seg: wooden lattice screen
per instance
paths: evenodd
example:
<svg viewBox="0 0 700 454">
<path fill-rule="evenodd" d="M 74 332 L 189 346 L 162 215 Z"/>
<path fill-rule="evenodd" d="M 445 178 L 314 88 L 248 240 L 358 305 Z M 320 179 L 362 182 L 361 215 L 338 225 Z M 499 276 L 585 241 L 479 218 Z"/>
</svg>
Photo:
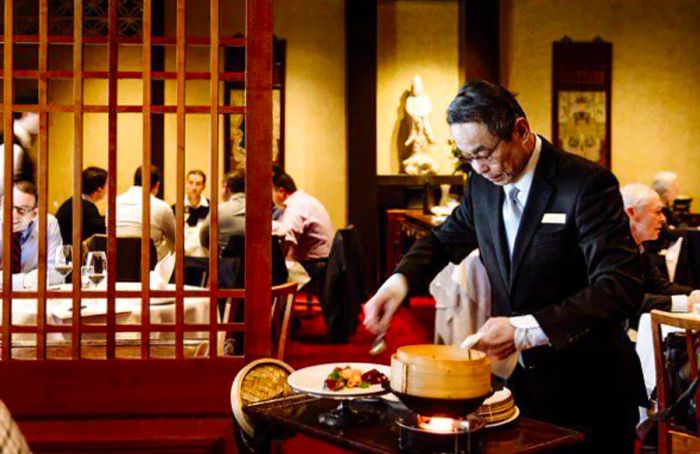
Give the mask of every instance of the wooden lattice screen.
<svg viewBox="0 0 700 454">
<path fill-rule="evenodd" d="M 271 1 L 246 0 L 246 38 L 220 37 L 219 0 L 210 0 L 210 37 L 188 37 L 186 31 L 186 0 L 176 0 L 176 36 L 153 36 L 151 18 L 164 11 L 153 11 L 152 0 L 102 0 L 89 2 L 92 8 L 87 10 L 82 0 L 66 1 L 42 0 L 31 1 L 5 0 L 3 7 L 3 131 L 13 131 L 13 112 L 38 112 L 40 122 L 37 167 L 39 241 L 37 289 L 30 292 L 12 288 L 11 261 L 11 222 L 3 224 L 2 329 L 2 362 L 13 363 L 12 337 L 17 334 L 36 334 L 36 359 L 47 360 L 47 334 L 60 333 L 71 337 L 70 357 L 75 360 L 82 358 L 81 337 L 86 334 L 104 335 L 106 360 L 115 359 L 119 333 L 140 333 L 140 358 L 148 360 L 151 354 L 151 334 L 155 332 L 173 332 L 175 359 L 183 359 L 185 339 L 190 332 L 207 332 L 211 362 L 217 354 L 217 333 L 225 331 L 245 333 L 245 360 L 266 355 L 270 350 L 269 320 L 270 306 L 270 171 L 272 140 L 272 26 Z M 118 113 L 141 113 L 143 118 L 143 164 L 152 163 L 151 131 L 153 114 L 175 113 L 177 129 L 176 190 L 176 262 L 174 290 L 151 290 L 147 284 L 136 291 L 117 290 L 115 272 L 107 273 L 106 291 L 82 290 L 79 266 L 74 266 L 71 291 L 48 290 L 47 279 L 47 226 L 48 189 L 51 184 L 64 184 L 49 181 L 48 113 L 73 113 L 73 200 L 80 200 L 83 163 L 83 116 L 89 113 L 106 113 L 108 120 L 108 182 L 110 189 L 107 205 L 107 270 L 116 270 L 116 257 L 117 117 Z M 209 287 L 201 290 L 184 289 L 184 235 L 185 128 L 186 113 L 210 114 L 210 181 L 219 182 L 219 116 L 233 113 L 247 115 L 247 182 L 262 182 L 247 186 L 245 291 L 219 289 L 217 279 L 217 253 L 211 253 L 209 268 Z M 217 300 L 228 297 L 245 298 L 248 308 L 245 323 L 218 323 Z M 13 171 L 12 134 L 5 134 L 3 219 L 11 220 L 13 212 L 12 187 Z M 225 72 L 220 62 L 220 47 L 245 45 L 247 53 L 246 72 Z M 187 324 L 184 319 L 184 297 L 209 298 L 209 324 Z M 118 324 L 115 303 L 118 298 L 141 298 L 141 325 Z M 142 79 L 143 105 L 120 105 L 117 101 L 117 84 L 122 79 Z M 150 323 L 150 299 L 157 297 L 175 298 L 175 320 L 173 324 Z M 60 325 L 47 322 L 47 298 L 72 298 L 72 319 L 70 324 Z M 222 81 L 244 81 L 246 86 L 246 107 L 221 105 L 219 87 Z M 86 297 L 107 299 L 106 321 L 103 325 L 81 321 L 81 300 Z M 83 67 L 84 44 L 106 44 L 108 65 L 106 71 L 86 71 Z M 14 70 L 14 44 L 38 44 L 38 70 Z M 119 71 L 117 57 L 118 47 L 142 46 L 143 71 Z M 38 81 L 38 104 L 14 104 L 13 80 L 30 79 Z M 152 80 L 175 80 L 177 89 L 176 103 L 171 105 L 152 104 Z M 176 54 L 176 71 L 153 71 L 151 58 L 153 46 L 173 46 Z M 72 45 L 72 70 L 48 70 L 49 45 Z M 87 79 L 107 80 L 107 105 L 84 104 L 83 82 Z M 209 105 L 189 105 L 186 101 L 186 80 L 210 80 Z M 11 316 L 13 306 L 27 300 L 38 300 L 36 326 L 15 325 Z M 186 71 L 187 46 L 209 46 L 209 72 Z M 48 84 L 51 79 L 72 79 L 73 104 L 58 104 L 49 99 Z M 150 238 L 150 172 L 144 171 L 142 189 L 142 238 Z M 81 257 L 81 203 L 73 203 L 73 257 Z M 141 241 L 141 283 L 149 283 L 150 243 Z M 211 228 L 210 251 L 217 251 L 217 228 Z M 211 225 L 218 225 L 218 210 L 210 209 Z M 218 197 L 215 189 L 211 194 L 211 207 L 218 207 Z M 33 7 L 38 7 L 38 23 L 32 22 Z M 72 34 L 66 34 L 67 27 L 72 25 Z"/>
</svg>

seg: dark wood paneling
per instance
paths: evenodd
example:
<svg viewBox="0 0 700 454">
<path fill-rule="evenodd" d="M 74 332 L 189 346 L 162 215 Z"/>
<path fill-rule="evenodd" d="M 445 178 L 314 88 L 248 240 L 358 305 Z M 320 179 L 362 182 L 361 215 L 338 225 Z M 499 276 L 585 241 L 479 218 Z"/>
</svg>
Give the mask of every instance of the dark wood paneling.
<svg viewBox="0 0 700 454">
<path fill-rule="evenodd" d="M 460 65 L 465 81 L 477 78 L 484 79 L 497 83 L 499 82 L 499 2 L 494 0 L 461 0 L 460 5 L 460 34 L 462 38 L 460 42 Z"/>
<path fill-rule="evenodd" d="M 133 453 L 211 453 L 234 452 L 232 432 L 232 418 L 145 418 L 138 420 L 114 419 L 104 419 L 49 421 L 19 421 L 18 423 L 34 453 L 42 453 L 109 452 L 122 451 Z M 76 440 L 80 440 L 80 444 L 76 446 Z"/>
<path fill-rule="evenodd" d="M 162 199 L 164 197 L 165 175 L 164 142 L 165 129 L 164 122 L 164 115 L 153 115 L 151 119 L 151 163 L 159 167 L 163 173 L 162 183 L 157 196 Z M 152 0 L 151 9 L 157 13 L 151 15 L 151 22 L 152 42 L 155 43 L 165 35 L 165 9 L 164 0 Z M 151 48 L 151 70 L 156 73 L 165 71 L 165 46 L 155 46 Z M 161 106 L 165 104 L 165 80 L 151 80 L 151 101 L 154 106 Z"/>
<path fill-rule="evenodd" d="M 369 285 L 372 290 L 377 285 L 378 239 L 377 183 L 376 166 L 376 102 L 377 46 L 377 17 L 376 2 L 371 0 L 345 0 L 346 53 L 346 93 L 348 198 L 348 221 L 356 227 L 364 253 Z"/>
<path fill-rule="evenodd" d="M 272 24 L 272 0 L 247 0 L 247 15 L 248 42 L 246 60 L 246 105 L 247 109 L 246 124 L 247 144 L 246 163 L 246 203 L 245 254 L 247 258 L 245 268 L 245 291 L 246 307 L 255 309 L 245 311 L 246 334 L 245 355 L 248 360 L 269 356 L 271 351 L 270 323 L 271 299 L 271 208 L 272 192 L 270 183 L 272 159 L 272 47 L 273 43 Z"/>
<path fill-rule="evenodd" d="M 244 363 L 242 358 L 219 358 L 214 359 L 156 360 L 76 360 L 14 361 L 0 362 L 0 398 L 17 418 L 37 418 L 135 415 L 225 415 L 230 413 L 229 392 L 235 374 Z"/>
</svg>

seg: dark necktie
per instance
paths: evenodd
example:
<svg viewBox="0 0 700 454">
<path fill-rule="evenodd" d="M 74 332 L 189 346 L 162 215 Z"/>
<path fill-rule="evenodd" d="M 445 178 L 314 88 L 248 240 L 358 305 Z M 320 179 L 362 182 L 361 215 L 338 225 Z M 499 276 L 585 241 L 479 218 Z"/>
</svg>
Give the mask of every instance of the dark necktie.
<svg viewBox="0 0 700 454">
<path fill-rule="evenodd" d="M 11 272 L 14 274 L 21 272 L 21 242 L 22 232 L 15 232 L 12 234 L 11 253 Z"/>
</svg>

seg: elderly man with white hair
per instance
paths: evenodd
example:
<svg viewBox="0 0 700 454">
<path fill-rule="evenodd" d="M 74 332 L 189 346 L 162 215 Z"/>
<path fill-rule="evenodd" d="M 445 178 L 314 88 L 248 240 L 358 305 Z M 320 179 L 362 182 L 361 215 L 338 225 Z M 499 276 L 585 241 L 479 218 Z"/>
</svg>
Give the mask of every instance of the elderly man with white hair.
<svg viewBox="0 0 700 454">
<path fill-rule="evenodd" d="M 663 212 L 666 217 L 667 222 L 672 225 L 676 225 L 676 222 L 671 217 L 673 202 L 680 194 L 680 188 L 678 182 L 678 177 L 676 173 L 668 171 L 659 171 L 654 177 L 652 184 L 652 189 L 658 194 L 663 205 Z"/>
<path fill-rule="evenodd" d="M 645 277 L 644 288 L 645 294 L 640 313 L 648 312 L 654 309 L 683 312 L 689 310 L 690 304 L 700 304 L 700 291 L 670 282 L 668 278 L 657 267 L 649 252 L 644 249 L 643 242 L 656 240 L 666 220 L 662 210 L 663 204 L 659 195 L 649 187 L 640 183 L 633 183 L 625 186 L 621 189 L 625 211 L 629 218 L 631 233 L 641 252 L 642 267 Z M 631 322 L 635 327 L 637 319 Z"/>
</svg>

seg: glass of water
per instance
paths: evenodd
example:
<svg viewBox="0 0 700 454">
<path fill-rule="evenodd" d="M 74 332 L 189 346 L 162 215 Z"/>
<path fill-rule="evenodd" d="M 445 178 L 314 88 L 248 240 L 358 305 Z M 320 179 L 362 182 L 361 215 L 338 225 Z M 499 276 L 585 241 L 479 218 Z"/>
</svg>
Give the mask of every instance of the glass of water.
<svg viewBox="0 0 700 454">
<path fill-rule="evenodd" d="M 88 253 L 86 261 L 87 277 L 94 287 L 98 287 L 101 282 L 103 281 L 106 276 L 107 270 L 107 260 L 106 253 L 102 251 L 93 251 Z"/>
</svg>

